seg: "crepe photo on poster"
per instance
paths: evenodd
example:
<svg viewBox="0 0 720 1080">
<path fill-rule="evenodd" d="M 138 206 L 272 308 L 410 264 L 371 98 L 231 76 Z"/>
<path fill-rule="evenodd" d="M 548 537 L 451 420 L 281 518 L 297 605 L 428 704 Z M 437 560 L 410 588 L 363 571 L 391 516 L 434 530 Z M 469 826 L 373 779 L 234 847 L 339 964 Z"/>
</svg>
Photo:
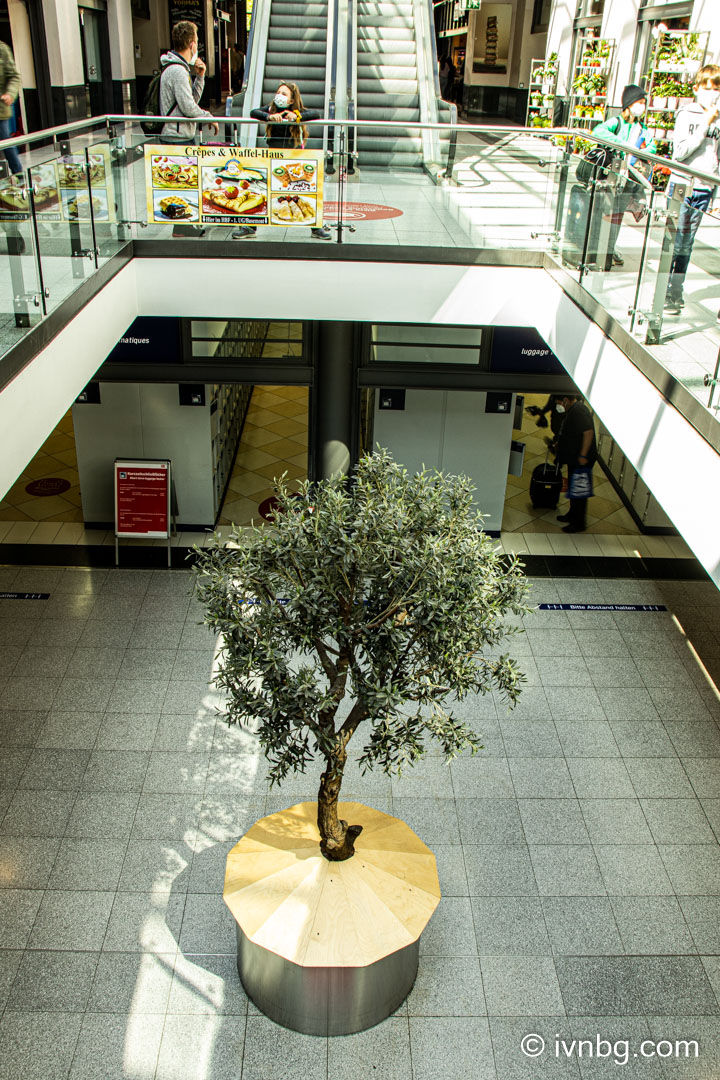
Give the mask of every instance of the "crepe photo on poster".
<svg viewBox="0 0 720 1080">
<path fill-rule="evenodd" d="M 61 188 L 83 189 L 87 187 L 85 155 L 64 155 L 58 159 L 57 167 L 59 184 Z M 105 187 L 107 182 L 107 169 L 104 154 L 92 151 L 89 155 L 88 171 L 91 185 Z"/>
<path fill-rule="evenodd" d="M 299 195 L 285 194 L 283 195 L 273 195 L 271 199 L 271 217 L 272 223 L 285 225 L 300 224 L 315 226 L 317 222 L 317 202 L 315 197 L 307 197 Z"/>
<path fill-rule="evenodd" d="M 54 163 L 50 162 L 32 167 L 32 181 L 36 214 L 46 220 L 60 220 L 61 214 L 58 186 Z M 29 213 L 29 196 L 27 187 L 14 184 L 10 178 L 0 182 L 0 220 L 25 220 Z"/>
<path fill-rule="evenodd" d="M 315 161 L 298 161 L 290 159 L 274 161 L 271 167 L 271 191 L 276 192 L 317 192 L 317 169 Z"/>
<path fill-rule="evenodd" d="M 198 177 L 198 169 L 196 160 L 185 157 L 178 157 L 163 155 L 152 155 L 151 160 L 152 183 L 154 188 L 181 189 L 197 187 Z"/>
<path fill-rule="evenodd" d="M 169 154 L 167 146 L 145 145 L 147 220 L 157 223 L 183 221 L 197 221 L 204 225 L 314 225 L 322 221 L 323 159 L 320 151 L 241 148 L 234 146 L 179 146 Z"/>
<path fill-rule="evenodd" d="M 93 190 L 92 195 L 85 191 L 61 191 L 61 195 L 64 219 L 70 221 L 90 221 L 90 201 L 92 197 L 92 206 L 93 218 L 97 221 L 107 221 L 109 216 L 107 193 L 104 189 Z"/>
<path fill-rule="evenodd" d="M 267 186 L 268 182 L 267 168 L 259 166 L 247 167 L 240 161 L 233 159 L 225 165 L 203 166 L 201 170 L 202 204 L 203 221 L 209 223 L 244 222 L 256 224 L 268 224 Z"/>
<path fill-rule="evenodd" d="M 89 152 L 89 164 L 86 169 L 85 154 L 65 155 L 30 167 L 30 181 L 32 185 L 34 206 L 38 219 L 49 222 L 90 220 L 90 202 L 89 187 L 92 192 L 93 217 L 101 223 L 115 220 L 115 196 L 108 149 L 104 145 Z M 11 180 L 0 181 L 0 220 L 24 220 L 29 216 L 30 207 L 27 188 L 13 184 Z"/>
</svg>

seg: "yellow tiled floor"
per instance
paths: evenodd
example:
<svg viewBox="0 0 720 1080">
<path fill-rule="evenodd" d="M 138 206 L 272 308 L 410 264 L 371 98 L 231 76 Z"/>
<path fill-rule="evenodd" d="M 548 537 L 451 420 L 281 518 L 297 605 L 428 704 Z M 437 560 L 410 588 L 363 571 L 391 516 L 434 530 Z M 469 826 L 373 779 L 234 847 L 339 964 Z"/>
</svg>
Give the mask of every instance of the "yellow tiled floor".
<svg viewBox="0 0 720 1080">
<path fill-rule="evenodd" d="M 83 521 L 72 415 L 69 410 L 0 503 L 0 521 L 54 523 Z M 67 480 L 72 486 L 60 495 L 36 496 L 29 495 L 25 488 L 31 481 L 48 477 Z"/>
<path fill-rule="evenodd" d="M 258 506 L 273 494 L 272 480 L 276 477 L 286 473 L 292 488 L 307 477 L 308 416 L 309 394 L 307 387 L 277 386 L 255 386 L 253 391 L 228 488 L 217 525 L 237 525 L 262 524 L 263 520 L 258 513 Z"/>
</svg>

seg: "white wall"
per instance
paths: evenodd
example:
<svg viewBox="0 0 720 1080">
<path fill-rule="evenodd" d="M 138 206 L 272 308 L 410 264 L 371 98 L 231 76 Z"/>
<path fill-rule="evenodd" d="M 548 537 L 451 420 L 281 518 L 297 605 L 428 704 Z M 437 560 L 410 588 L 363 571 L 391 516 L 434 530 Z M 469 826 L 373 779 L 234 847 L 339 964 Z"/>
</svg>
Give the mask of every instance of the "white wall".
<svg viewBox="0 0 720 1080">
<path fill-rule="evenodd" d="M 108 522 L 114 519 L 112 469 L 114 460 L 119 457 L 171 460 L 178 503 L 178 522 L 182 524 L 200 524 L 212 526 L 214 517 L 209 394 L 205 406 L 180 406 L 177 384 L 102 383 L 100 387 L 101 404 L 77 404 L 72 407 L 84 520 L 88 522 Z"/>
<path fill-rule="evenodd" d="M 84 76 L 79 18 L 77 0 L 42 0 L 51 83 L 57 86 L 76 86 L 84 84 Z"/>
<path fill-rule="evenodd" d="M 608 100 L 611 105 L 620 105 L 623 87 L 630 82 L 633 61 L 637 26 L 637 16 L 640 6 L 640 0 L 610 0 L 605 7 L 601 32 L 601 37 L 613 39 L 616 43 L 614 66 L 610 79 Z"/>
<path fill-rule="evenodd" d="M 475 500 L 477 508 L 488 516 L 484 526 L 489 530 L 500 531 L 502 521 L 512 432 L 513 406 L 507 414 L 485 413 L 487 393 L 476 391 L 445 391 L 412 389 L 407 391 L 404 410 L 385 410 L 379 408 L 380 393 L 376 393 L 373 441 L 390 450 L 397 461 L 413 472 L 421 471 L 422 467 L 435 468 L 448 473 L 469 475 L 476 487 Z"/>
<path fill-rule="evenodd" d="M 110 49 L 112 79 L 122 81 L 135 79 L 135 70 L 133 32 L 133 25 L 128 0 L 108 0 L 107 14 Z"/>
<path fill-rule="evenodd" d="M 0 392 L 0 431 L 2 435 L 2 452 L 0 456 L 0 497 L 6 493 L 124 333 L 137 314 L 137 302 L 134 267 L 130 265 L 112 279 L 95 302 L 89 304 Z"/>
<path fill-rule="evenodd" d="M 572 81 L 571 65 L 572 61 L 572 46 L 573 26 L 576 4 L 575 0 L 555 0 L 552 11 L 547 37 L 546 56 L 554 52 L 558 54 L 558 77 L 557 92 L 561 95 L 566 95 Z"/>
</svg>

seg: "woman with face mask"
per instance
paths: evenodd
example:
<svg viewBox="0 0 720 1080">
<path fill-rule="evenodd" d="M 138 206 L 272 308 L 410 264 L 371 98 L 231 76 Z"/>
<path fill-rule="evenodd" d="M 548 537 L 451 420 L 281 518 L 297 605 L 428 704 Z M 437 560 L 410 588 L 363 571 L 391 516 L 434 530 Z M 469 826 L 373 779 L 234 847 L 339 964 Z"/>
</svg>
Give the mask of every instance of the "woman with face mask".
<svg viewBox="0 0 720 1080">
<path fill-rule="evenodd" d="M 680 108 L 676 116 L 673 146 L 673 159 L 707 174 L 720 176 L 720 127 L 717 122 L 720 112 L 720 66 L 711 64 L 701 68 L 696 75 L 693 88 L 695 100 L 689 99 Z M 686 187 L 686 195 L 679 215 L 664 311 L 669 315 L 679 315 L 684 307 L 684 284 L 697 231 L 715 196 L 718 189 L 698 180 L 693 181 L 679 173 L 672 173 L 667 194 L 672 195 L 676 184 Z"/>
<path fill-rule="evenodd" d="M 296 149 L 303 148 L 307 140 L 308 130 L 304 121 L 321 119 L 320 111 L 305 108 L 298 86 L 289 82 L 284 82 L 279 85 L 272 101 L 268 106 L 252 110 L 250 116 L 266 124 L 265 136 L 268 146 L 274 148 Z M 256 236 L 257 226 L 242 226 L 231 233 L 234 240 Z M 330 230 L 324 227 L 311 228 L 311 233 L 314 238 L 328 240 L 332 238 Z"/>
<path fill-rule="evenodd" d="M 625 149 L 631 148 L 644 149 L 651 153 L 656 153 L 656 145 L 653 139 L 648 137 L 648 130 L 643 119 L 646 109 L 646 94 L 641 86 L 630 84 L 625 87 L 622 94 L 622 111 L 620 115 L 604 121 L 592 129 L 594 134 Z M 608 248 L 613 265 L 621 266 L 625 263 L 622 255 L 616 251 L 616 242 L 624 213 L 631 201 L 643 192 L 640 182 L 629 179 L 624 182 L 619 181 L 613 202 Z M 635 159 L 631 156 L 630 162 L 631 166 Z"/>
</svg>

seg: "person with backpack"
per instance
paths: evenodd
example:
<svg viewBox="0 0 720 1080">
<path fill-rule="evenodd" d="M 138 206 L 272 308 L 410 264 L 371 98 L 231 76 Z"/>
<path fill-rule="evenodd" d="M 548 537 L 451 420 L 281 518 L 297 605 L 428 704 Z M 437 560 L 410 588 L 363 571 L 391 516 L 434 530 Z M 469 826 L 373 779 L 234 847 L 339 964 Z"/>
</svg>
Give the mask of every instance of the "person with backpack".
<svg viewBox="0 0 720 1080">
<path fill-rule="evenodd" d="M 604 121 L 593 128 L 593 133 L 620 147 L 642 149 L 652 153 L 656 153 L 656 145 L 642 119 L 646 109 L 646 92 L 638 85 L 632 84 L 625 86 L 622 95 L 622 110 L 620 115 Z M 608 251 L 613 265 L 622 266 L 625 260 L 616 249 L 616 243 L 623 216 L 630 203 L 644 192 L 641 183 L 630 178 L 625 180 L 619 180 L 613 201 L 608 247 Z M 632 156 L 628 162 L 632 166 L 635 160 Z"/>
<path fill-rule="evenodd" d="M 272 102 L 266 107 L 252 110 L 250 116 L 266 124 L 266 138 L 268 147 L 290 149 L 304 147 L 308 136 L 308 131 L 304 121 L 321 119 L 320 111 L 305 108 L 298 86 L 290 82 L 282 82 L 278 87 Z M 233 231 L 232 239 L 240 239 L 255 237 L 257 230 L 257 226 L 241 226 Z M 328 227 L 313 227 L 310 232 L 313 238 L 327 240 L 333 239 Z"/>
<path fill-rule="evenodd" d="M 206 66 L 198 54 L 198 31 L 195 23 L 186 20 L 176 23 L 172 30 L 172 50 L 161 56 L 161 72 L 151 82 L 145 101 L 145 112 L 154 115 L 192 119 L 197 118 L 212 118 L 212 114 L 198 105 L 203 90 Z M 159 142 L 186 145 L 197 140 L 197 124 L 192 122 L 184 123 L 176 121 L 164 123 L 158 134 L 154 123 L 143 125 L 143 130 L 150 135 L 159 134 Z M 176 224 L 173 228 L 172 236 L 177 237 L 204 235 L 205 231 L 201 226 Z M 208 125 L 212 133 L 217 134 L 219 127 L 217 123 Z"/>
</svg>

